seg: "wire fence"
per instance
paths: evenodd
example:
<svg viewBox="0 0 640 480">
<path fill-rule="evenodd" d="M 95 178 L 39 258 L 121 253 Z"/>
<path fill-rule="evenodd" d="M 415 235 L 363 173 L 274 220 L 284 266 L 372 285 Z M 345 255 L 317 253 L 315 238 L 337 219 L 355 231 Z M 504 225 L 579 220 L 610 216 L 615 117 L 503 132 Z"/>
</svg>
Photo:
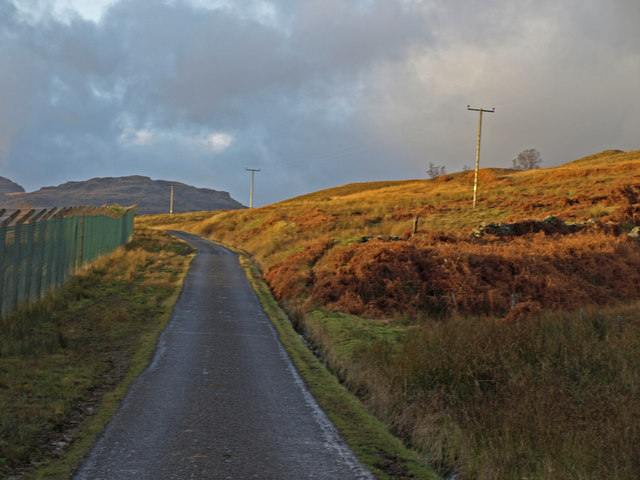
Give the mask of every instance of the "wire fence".
<svg viewBox="0 0 640 480">
<path fill-rule="evenodd" d="M 135 206 L 118 211 L 107 207 L 87 208 L 83 206 L 60 209 L 44 210 L 37 213 L 33 209 L 21 216 L 22 211 L 18 210 L 4 219 L 0 219 L 0 318 L 4 318 L 23 304 L 41 299 L 50 291 L 63 285 L 71 275 L 100 256 L 115 250 L 129 241 L 133 233 L 133 221 Z M 3 208 L 0 212 L 0 218 L 6 212 Z"/>
</svg>

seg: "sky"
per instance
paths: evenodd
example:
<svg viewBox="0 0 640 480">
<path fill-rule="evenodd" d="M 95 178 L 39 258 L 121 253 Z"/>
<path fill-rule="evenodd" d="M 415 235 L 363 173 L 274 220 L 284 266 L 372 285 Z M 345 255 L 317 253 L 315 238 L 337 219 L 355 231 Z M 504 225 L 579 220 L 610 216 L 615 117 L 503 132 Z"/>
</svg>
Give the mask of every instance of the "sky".
<svg viewBox="0 0 640 480">
<path fill-rule="evenodd" d="M 507 167 L 523 149 L 535 148 L 542 156 L 542 167 L 556 166 L 606 149 L 640 149 L 640 2 L 633 0 L 287 0 L 0 0 L 0 174 L 24 186 L 28 190 L 96 177 L 141 175 L 229 192 L 233 198 L 248 205 L 251 175 L 245 168 L 260 169 L 255 175 L 254 207 L 318 190 L 355 182 L 425 178 L 429 163 L 445 167 L 448 174 L 474 165 L 479 115 L 466 107 L 496 109 L 483 115 L 480 167 Z"/>
</svg>

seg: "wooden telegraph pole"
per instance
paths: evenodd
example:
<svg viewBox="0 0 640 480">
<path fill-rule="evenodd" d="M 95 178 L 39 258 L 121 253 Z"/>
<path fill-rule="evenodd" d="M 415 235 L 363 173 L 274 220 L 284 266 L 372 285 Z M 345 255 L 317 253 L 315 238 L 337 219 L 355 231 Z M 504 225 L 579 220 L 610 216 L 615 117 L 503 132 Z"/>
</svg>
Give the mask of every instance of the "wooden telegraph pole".
<svg viewBox="0 0 640 480">
<path fill-rule="evenodd" d="M 171 187 L 170 198 L 170 211 L 169 213 L 171 217 L 173 214 L 173 208 L 174 190 L 174 186 L 172 183 Z"/>
<path fill-rule="evenodd" d="M 246 171 L 250 171 L 251 173 L 251 185 L 250 198 L 250 202 L 249 209 L 253 208 L 253 201 L 254 181 L 254 176 L 255 172 L 259 172 L 260 170 L 261 169 L 256 169 L 246 168 Z"/>
<path fill-rule="evenodd" d="M 478 177 L 479 165 L 480 148 L 481 140 L 482 120 L 482 116 L 483 112 L 491 113 L 495 113 L 495 108 L 490 109 L 476 108 L 471 108 L 468 104 L 467 109 L 473 111 L 479 111 L 479 126 L 478 135 L 476 156 L 475 171 L 474 181 L 473 200 L 473 208 L 476 208 L 477 198 Z"/>
</svg>

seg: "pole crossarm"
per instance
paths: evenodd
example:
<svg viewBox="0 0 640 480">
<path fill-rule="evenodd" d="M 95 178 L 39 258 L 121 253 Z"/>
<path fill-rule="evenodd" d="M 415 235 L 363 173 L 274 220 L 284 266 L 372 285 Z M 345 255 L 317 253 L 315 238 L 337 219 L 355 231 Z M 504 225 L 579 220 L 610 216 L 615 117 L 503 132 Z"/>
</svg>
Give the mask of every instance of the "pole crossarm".
<svg viewBox="0 0 640 480">
<path fill-rule="evenodd" d="M 467 105 L 467 109 L 471 111 L 479 111 L 479 124 L 477 145 L 476 156 L 475 171 L 474 180 L 473 203 L 473 208 L 476 208 L 477 199 L 478 177 L 479 167 L 480 147 L 481 141 L 482 119 L 482 113 L 495 113 L 495 107 L 490 109 L 480 108 L 473 108 L 469 105 Z"/>
<path fill-rule="evenodd" d="M 479 111 L 489 113 L 494 113 L 495 111 L 495 107 L 494 107 L 490 109 L 478 108 L 473 108 L 469 106 L 471 105 L 467 105 L 467 109 L 471 111 Z"/>
</svg>

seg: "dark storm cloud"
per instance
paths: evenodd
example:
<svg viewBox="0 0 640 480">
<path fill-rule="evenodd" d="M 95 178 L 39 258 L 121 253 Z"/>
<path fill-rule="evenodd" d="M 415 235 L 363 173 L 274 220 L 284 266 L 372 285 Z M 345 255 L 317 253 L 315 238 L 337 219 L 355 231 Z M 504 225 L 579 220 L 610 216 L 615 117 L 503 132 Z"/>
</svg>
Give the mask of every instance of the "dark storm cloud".
<svg viewBox="0 0 640 480">
<path fill-rule="evenodd" d="M 468 102 L 498 109 L 488 120 L 483 146 L 486 164 L 507 166 L 520 149 L 539 148 L 547 166 L 606 148 L 635 148 L 638 96 L 635 84 L 639 70 L 638 2 L 619 0 L 604 8 L 595 0 L 583 2 L 363 0 L 310 0 L 225 2 L 122 0 L 111 5 L 97 23 L 72 14 L 62 18 L 46 14 L 31 20 L 6 1 L 0 5 L 0 173 L 32 188 L 95 176 L 141 174 L 225 190 L 246 204 L 249 178 L 243 168 L 261 168 L 255 187 L 258 205 L 321 188 L 354 181 L 422 176 L 429 160 L 455 170 L 472 161 L 476 118 L 465 110 Z M 598 108 L 600 116 L 586 114 Z"/>
</svg>

